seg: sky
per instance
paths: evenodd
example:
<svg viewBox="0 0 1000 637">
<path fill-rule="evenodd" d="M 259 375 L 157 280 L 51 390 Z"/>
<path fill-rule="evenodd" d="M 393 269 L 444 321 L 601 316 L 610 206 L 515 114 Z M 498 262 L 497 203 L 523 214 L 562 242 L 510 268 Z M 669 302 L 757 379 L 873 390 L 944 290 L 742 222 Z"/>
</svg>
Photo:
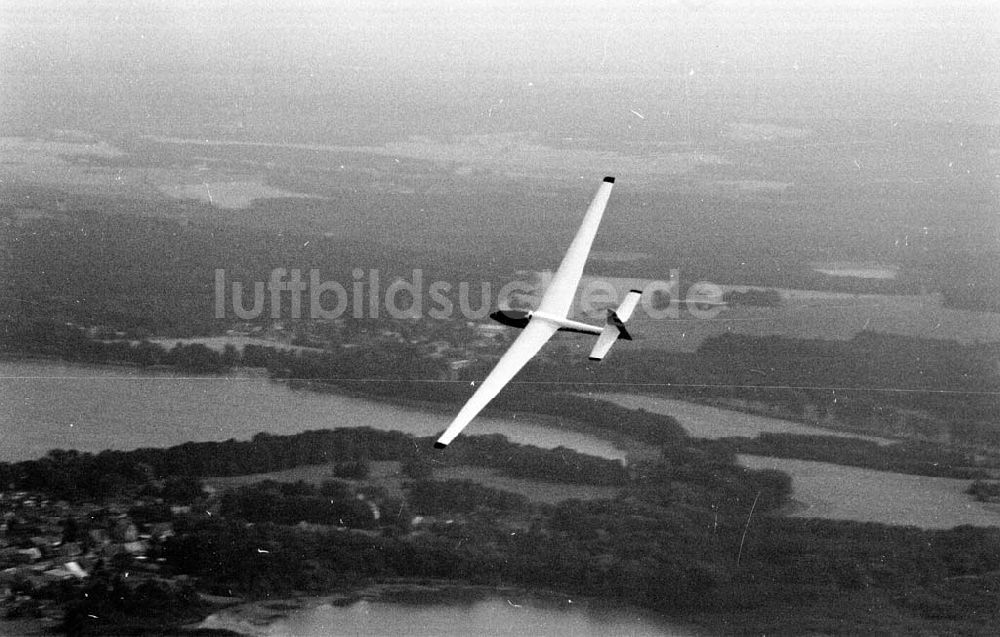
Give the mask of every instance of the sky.
<svg viewBox="0 0 1000 637">
<path fill-rule="evenodd" d="M 394 2 L 239 2 L 14 0 L 0 6 L 0 106 L 6 130 L 75 126 L 146 134 L 206 134 L 292 141 L 383 141 L 416 135 L 531 130 L 562 136 L 578 128 L 591 133 L 611 111 L 634 110 L 644 117 L 746 119 L 872 118 L 995 124 L 1000 90 L 996 59 L 1000 59 L 1000 8 L 992 2 L 729 1 L 689 0 L 670 2 L 472 2 L 453 0 Z"/>
</svg>

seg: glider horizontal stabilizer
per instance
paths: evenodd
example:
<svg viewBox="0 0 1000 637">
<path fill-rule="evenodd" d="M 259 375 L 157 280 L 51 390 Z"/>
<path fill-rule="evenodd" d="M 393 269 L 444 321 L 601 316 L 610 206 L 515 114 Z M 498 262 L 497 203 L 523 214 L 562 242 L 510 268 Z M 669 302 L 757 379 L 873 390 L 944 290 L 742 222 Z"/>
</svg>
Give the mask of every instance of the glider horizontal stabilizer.
<svg viewBox="0 0 1000 637">
<path fill-rule="evenodd" d="M 641 297 L 641 291 L 631 290 L 616 310 L 609 310 L 605 326 L 598 338 L 589 356 L 590 360 L 602 360 L 616 340 L 632 340 L 630 335 L 625 328 L 624 324 L 631 316 Z"/>
</svg>

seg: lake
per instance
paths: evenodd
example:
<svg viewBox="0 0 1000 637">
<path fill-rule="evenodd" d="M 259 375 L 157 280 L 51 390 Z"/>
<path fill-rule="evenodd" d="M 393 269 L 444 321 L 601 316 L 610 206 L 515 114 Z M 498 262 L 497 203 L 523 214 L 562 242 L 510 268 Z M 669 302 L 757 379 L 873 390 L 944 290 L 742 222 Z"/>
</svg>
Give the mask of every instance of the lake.
<svg viewBox="0 0 1000 637">
<path fill-rule="evenodd" d="M 738 455 L 740 464 L 753 469 L 776 469 L 792 476 L 793 498 L 804 506 L 792 516 L 875 522 L 898 525 L 910 525 L 930 529 L 946 529 L 961 525 L 1000 526 L 1000 508 L 979 502 L 963 492 L 972 482 L 967 480 L 909 475 L 811 461 L 744 455 Z"/>
<path fill-rule="evenodd" d="M 283 435 L 314 429 L 361 426 L 425 436 L 436 435 L 448 424 L 449 414 L 379 402 L 353 396 L 292 389 L 261 374 L 244 373 L 228 376 L 188 376 L 167 371 L 141 371 L 133 368 L 72 364 L 43 360 L 0 360 L 0 461 L 13 461 L 40 457 L 53 448 L 92 451 L 170 446 L 189 441 L 248 439 L 260 431 Z M 809 507 L 795 515 L 945 528 L 961 524 L 1000 525 L 1000 516 L 962 492 L 970 481 L 894 474 L 824 463 L 741 455 L 743 465 L 755 468 L 775 468 L 791 474 L 795 499 Z M 753 435 L 758 432 L 788 430 L 805 433 L 810 429 L 792 422 L 655 397 L 601 394 L 624 406 L 673 415 L 695 435 Z M 479 417 L 468 428 L 468 434 L 502 433 L 514 442 L 548 448 L 561 446 L 604 458 L 624 459 L 626 453 L 601 438 L 548 426 L 521 415 L 509 418 Z"/>
<path fill-rule="evenodd" d="M 145 371 L 124 367 L 71 364 L 45 360 L 0 360 L 0 462 L 38 458 L 54 447 L 95 452 L 107 449 L 132 449 L 140 447 L 166 447 L 190 441 L 219 441 L 229 439 L 248 439 L 258 432 L 286 435 L 307 430 L 365 426 L 381 430 L 397 430 L 419 436 L 438 435 L 449 423 L 451 413 L 417 409 L 340 394 L 290 389 L 286 384 L 273 382 L 261 373 L 239 373 L 227 376 L 190 376 L 168 371 Z M 508 418 L 480 416 L 467 428 L 468 435 L 501 433 L 513 442 L 547 448 L 561 446 L 595 456 L 623 460 L 627 453 L 601 438 L 551 427 L 519 414 Z"/>
<path fill-rule="evenodd" d="M 611 609 L 597 608 L 582 601 L 563 598 L 558 601 L 530 597 L 494 595 L 482 599 L 429 603 L 388 601 L 363 599 L 348 605 L 338 605 L 316 600 L 307 601 L 299 610 L 284 611 L 284 604 L 266 603 L 247 605 L 221 611 L 207 618 L 200 626 L 204 628 L 226 629 L 261 637 L 327 637 L 337 635 L 407 635 L 411 637 L 428 636 L 475 636 L 492 637 L 529 635 L 599 637 L 610 635 L 650 636 L 693 635 L 698 633 L 670 625 L 649 613 L 634 609 Z M 281 612 L 267 612 L 268 607 L 282 608 Z"/>
</svg>

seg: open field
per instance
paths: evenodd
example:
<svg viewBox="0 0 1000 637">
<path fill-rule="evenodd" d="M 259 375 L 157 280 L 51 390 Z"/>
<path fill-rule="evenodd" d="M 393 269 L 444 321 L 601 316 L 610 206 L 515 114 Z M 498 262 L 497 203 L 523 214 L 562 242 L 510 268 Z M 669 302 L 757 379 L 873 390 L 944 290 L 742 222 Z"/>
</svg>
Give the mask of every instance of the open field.
<svg viewBox="0 0 1000 637">
<path fill-rule="evenodd" d="M 972 482 L 967 480 L 908 475 L 819 462 L 757 456 L 739 455 L 739 464 L 754 469 L 775 469 L 791 475 L 793 489 L 792 498 L 803 505 L 792 516 L 916 526 L 929 529 L 945 529 L 963 525 L 986 526 L 1000 526 L 1000 510 L 990 505 L 979 502 L 964 492 Z"/>
<path fill-rule="evenodd" d="M 522 495 L 536 503 L 554 504 L 569 499 L 601 499 L 614 498 L 619 492 L 619 488 L 588 485 L 579 485 L 559 483 L 553 483 L 503 476 L 492 469 L 468 466 L 450 467 L 435 470 L 434 475 L 437 480 L 446 480 L 450 479 L 467 480 L 489 487 Z"/>
<path fill-rule="evenodd" d="M 619 490 L 613 487 L 551 483 L 503 476 L 492 469 L 469 466 L 435 468 L 434 478 L 438 480 L 468 480 L 484 486 L 519 494 L 536 503 L 554 504 L 567 499 L 594 499 L 615 497 Z M 281 482 L 296 482 L 300 480 L 317 485 L 326 480 L 336 479 L 333 474 L 334 463 L 320 465 L 302 466 L 287 470 L 254 475 L 203 478 L 206 484 L 220 490 L 236 487 L 270 479 Z M 400 462 L 394 461 L 370 462 L 370 476 L 361 482 L 385 489 L 390 496 L 397 497 L 402 496 L 402 484 L 409 479 L 400 472 Z"/>
<path fill-rule="evenodd" d="M 176 199 L 195 199 L 222 208 L 240 209 L 249 207 L 255 199 L 305 198 L 310 196 L 283 190 L 267 186 L 260 177 L 233 181 L 217 181 L 197 183 L 168 183 L 158 187 L 165 194 Z"/>
</svg>

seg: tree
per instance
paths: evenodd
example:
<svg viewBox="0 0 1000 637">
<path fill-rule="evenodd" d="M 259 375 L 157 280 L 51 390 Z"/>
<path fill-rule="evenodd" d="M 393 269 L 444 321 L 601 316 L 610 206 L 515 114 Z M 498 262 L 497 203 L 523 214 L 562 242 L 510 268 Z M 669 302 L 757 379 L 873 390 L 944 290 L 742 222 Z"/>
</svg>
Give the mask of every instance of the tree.
<svg viewBox="0 0 1000 637">
<path fill-rule="evenodd" d="M 240 362 L 240 354 L 236 347 L 231 343 L 226 343 L 220 357 L 220 361 L 223 366 L 228 368 L 234 366 Z"/>
<path fill-rule="evenodd" d="M 342 478 L 360 480 L 367 478 L 370 472 L 369 464 L 364 460 L 345 462 L 337 463 L 334 468 L 333 475 L 338 478 Z"/>
<path fill-rule="evenodd" d="M 433 466 L 429 462 L 422 458 L 417 457 L 404 461 L 401 465 L 401 474 L 414 480 L 429 480 L 433 478 Z"/>
</svg>

